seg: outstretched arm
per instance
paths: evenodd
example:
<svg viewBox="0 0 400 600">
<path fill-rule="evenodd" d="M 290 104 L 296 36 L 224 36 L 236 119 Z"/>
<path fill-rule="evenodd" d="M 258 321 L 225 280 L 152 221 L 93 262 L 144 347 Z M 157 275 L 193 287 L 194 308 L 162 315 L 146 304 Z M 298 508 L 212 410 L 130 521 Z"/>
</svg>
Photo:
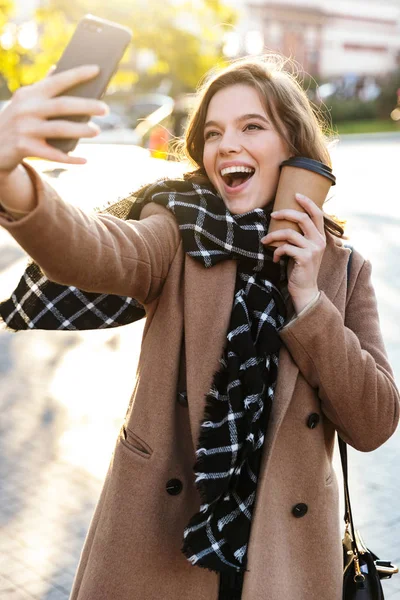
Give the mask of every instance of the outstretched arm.
<svg viewBox="0 0 400 600">
<path fill-rule="evenodd" d="M 33 329 L 48 330 L 89 330 L 111 328 L 128 324 L 146 317 L 144 307 L 134 299 L 127 297 L 108 294 L 91 293 L 75 287 L 62 285 L 49 280 L 36 263 L 30 262 L 26 268 L 17 286 L 11 295 L 0 303 L 0 318 L 9 330 L 16 331 Z M 131 196 L 118 201 L 104 209 L 104 212 L 126 220 L 129 215 L 135 198 Z"/>
<path fill-rule="evenodd" d="M 27 252 L 41 267 L 49 279 L 61 284 L 75 286 L 87 291 L 133 297 L 143 304 L 152 300 L 158 295 L 179 242 L 178 229 L 172 216 L 165 209 L 146 207 L 142 215 L 150 217 L 140 222 L 123 221 L 109 215 L 88 215 L 62 201 L 53 189 L 43 181 L 33 169 L 22 162 L 25 157 L 32 156 L 73 164 L 83 164 L 85 159 L 70 156 L 48 144 L 50 138 L 70 138 L 93 137 L 98 129 L 90 124 L 67 121 L 63 116 L 85 114 L 104 114 L 106 106 L 100 101 L 61 95 L 67 90 L 97 74 L 98 70 L 92 66 L 73 69 L 50 76 L 37 83 L 18 90 L 7 108 L 0 113 L 0 204 L 4 209 L 0 216 L 0 225 L 4 226 Z"/>
<path fill-rule="evenodd" d="M 143 208 L 140 221 L 126 221 L 107 214 L 88 214 L 62 200 L 53 188 L 49 185 L 30 167 L 26 166 L 36 191 L 37 205 L 28 215 L 12 223 L 0 215 L 0 222 L 43 270 L 49 279 L 61 284 L 74 286 L 88 292 L 96 292 L 131 297 L 143 304 L 149 303 L 159 295 L 180 241 L 178 226 L 172 214 L 166 208 L 150 203 Z"/>
</svg>

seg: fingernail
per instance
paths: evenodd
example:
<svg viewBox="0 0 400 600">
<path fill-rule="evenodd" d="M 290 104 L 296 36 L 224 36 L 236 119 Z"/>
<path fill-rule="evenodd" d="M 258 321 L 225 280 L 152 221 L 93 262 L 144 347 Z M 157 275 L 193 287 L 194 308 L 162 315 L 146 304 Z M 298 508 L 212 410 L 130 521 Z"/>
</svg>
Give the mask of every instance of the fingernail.
<svg viewBox="0 0 400 600">
<path fill-rule="evenodd" d="M 89 122 L 89 126 L 96 132 L 96 135 L 100 134 L 101 130 L 99 126 L 96 124 L 92 122 Z"/>
<path fill-rule="evenodd" d="M 277 211 L 274 211 L 271 213 L 271 217 L 275 216 L 277 213 Z"/>
<path fill-rule="evenodd" d="M 300 193 L 296 193 L 295 195 L 297 196 L 295 197 L 302 200 L 306 198 L 305 197 L 304 195 Z"/>
<path fill-rule="evenodd" d="M 88 73 L 92 74 L 91 73 L 95 74 L 99 72 L 100 70 L 99 66 L 94 64 L 90 64 L 90 65 L 85 66 L 88 72 Z"/>
</svg>

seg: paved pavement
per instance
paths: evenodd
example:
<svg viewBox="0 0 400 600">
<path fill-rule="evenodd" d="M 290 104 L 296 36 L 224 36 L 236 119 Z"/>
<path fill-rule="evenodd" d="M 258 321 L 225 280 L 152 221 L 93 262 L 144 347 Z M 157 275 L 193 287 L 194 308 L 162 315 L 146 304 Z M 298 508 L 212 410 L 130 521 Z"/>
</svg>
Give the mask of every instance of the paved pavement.
<svg viewBox="0 0 400 600">
<path fill-rule="evenodd" d="M 0 600 L 67 600 L 83 542 L 133 385 L 142 324 L 135 324 L 118 330 L 81 333 L 71 332 L 34 332 L 11 334 L 5 331 L 0 332 L 0 544 Z M 334 152 L 334 166 L 338 179 L 336 198 L 331 199 L 332 211 L 350 219 L 353 244 L 372 259 L 383 333 L 396 376 L 400 382 L 400 333 L 398 301 L 400 283 L 400 267 L 397 259 L 400 249 L 400 209 L 397 170 L 400 138 L 385 138 L 343 140 Z M 388 558 L 400 564 L 400 432 L 373 454 L 363 454 L 350 450 L 350 476 L 356 522 L 369 546 L 382 558 Z M 103 204 L 113 184 L 105 167 L 110 156 L 92 145 L 88 151 L 93 160 L 77 178 L 76 173 L 60 173 L 53 183 L 71 200 L 89 207 Z M 0 232 L 0 298 L 11 292 L 23 269 L 25 256 L 5 232 Z M 141 159 L 137 154 L 116 156 L 116 148 L 113 152 L 113 181 L 117 181 L 117 196 L 130 191 L 133 187 L 129 172 L 135 170 Z M 387 599 L 400 599 L 400 574 L 384 584 Z M 160 162 L 151 162 L 149 169 L 153 175 Z M 142 178 L 149 174 L 140 168 Z"/>
</svg>

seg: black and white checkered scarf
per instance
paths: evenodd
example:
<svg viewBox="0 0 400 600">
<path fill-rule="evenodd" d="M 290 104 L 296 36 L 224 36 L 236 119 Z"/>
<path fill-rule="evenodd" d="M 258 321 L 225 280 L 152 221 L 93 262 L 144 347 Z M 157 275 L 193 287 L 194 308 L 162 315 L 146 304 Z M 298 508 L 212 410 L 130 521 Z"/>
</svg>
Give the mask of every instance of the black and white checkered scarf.
<svg viewBox="0 0 400 600">
<path fill-rule="evenodd" d="M 212 187 L 189 182 L 166 180 L 148 187 L 129 210 L 129 218 L 139 218 L 142 205 L 151 201 L 162 204 L 172 211 L 177 220 L 186 253 L 210 268 L 221 260 L 234 259 L 238 265 L 231 317 L 219 370 L 216 374 L 206 400 L 205 416 L 201 427 L 194 471 L 202 502 L 199 512 L 192 517 L 184 532 L 183 552 L 191 563 L 217 572 L 246 569 L 247 548 L 256 495 L 261 457 L 277 380 L 280 340 L 277 329 L 283 325 L 286 313 L 283 292 L 286 285 L 286 258 L 275 264 L 272 259 L 273 251 L 262 246 L 261 239 L 268 230 L 269 214 L 261 208 L 242 215 L 231 215 Z M 20 291 L 14 299 L 14 308 L 8 305 L 8 315 L 3 302 L 0 311 L 8 324 L 18 316 L 28 328 L 32 328 L 51 315 L 61 329 L 89 328 L 90 321 L 98 327 L 115 326 L 127 311 L 138 319 L 143 307 L 133 300 L 115 296 L 84 293 L 78 289 L 49 283 L 58 287 L 51 302 L 50 312 L 45 310 L 25 318 L 16 307 L 26 302 Z M 30 265 L 31 273 L 25 272 L 25 297 L 34 294 L 37 298 L 42 284 L 36 265 Z M 37 283 L 29 281 L 33 273 Z"/>
<path fill-rule="evenodd" d="M 184 532 L 183 552 L 191 563 L 215 571 L 242 570 L 246 568 L 247 549 L 254 506 L 262 451 L 277 379 L 280 340 L 277 329 L 283 325 L 286 311 L 281 289 L 286 281 L 286 259 L 276 263 L 272 262 L 273 251 L 267 249 L 260 243 L 268 228 L 269 215 L 261 208 L 242 215 L 232 215 L 212 188 L 184 182 L 179 183 L 166 181 L 151 186 L 137 204 L 138 211 L 142 202 L 154 201 L 162 204 L 172 211 L 177 219 L 186 253 L 209 268 L 222 260 L 235 259 L 238 264 L 233 305 L 223 355 L 206 401 L 205 417 L 201 427 L 194 471 L 202 502 L 199 512 L 193 516 Z"/>
<path fill-rule="evenodd" d="M 30 262 L 12 295 L 0 303 L 0 317 L 7 329 L 14 331 L 31 330 L 59 330 L 80 331 L 112 328 L 129 324 L 139 320 L 145 317 L 145 309 L 139 302 L 132 298 L 118 295 L 93 293 L 71 286 L 67 286 L 50 281 L 43 273 L 36 263 Z M 126 220 L 132 218 L 131 213 L 134 205 L 135 197 L 131 196 L 120 200 L 100 212 Z"/>
</svg>

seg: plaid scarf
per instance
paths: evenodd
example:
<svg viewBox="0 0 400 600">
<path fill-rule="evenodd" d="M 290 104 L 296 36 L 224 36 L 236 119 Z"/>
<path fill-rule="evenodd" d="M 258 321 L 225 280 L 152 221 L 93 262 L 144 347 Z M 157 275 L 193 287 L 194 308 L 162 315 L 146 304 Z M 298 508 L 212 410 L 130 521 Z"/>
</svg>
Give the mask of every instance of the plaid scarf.
<svg viewBox="0 0 400 600">
<path fill-rule="evenodd" d="M 44 330 L 71 330 L 79 331 L 99 329 L 106 329 L 129 324 L 145 317 L 145 311 L 142 305 L 134 299 L 128 297 L 109 294 L 102 294 L 87 292 L 72 286 L 65 286 L 49 280 L 43 273 L 37 263 L 31 262 L 27 267 L 15 290 L 9 298 L 0 303 L 0 317 L 8 329 L 15 331 L 35 329 Z M 130 219 L 134 201 L 133 196 L 122 199 L 101 211 L 125 220 Z"/>
<path fill-rule="evenodd" d="M 183 552 L 192 564 L 216 571 L 245 570 L 247 550 L 263 446 L 276 386 L 280 340 L 277 329 L 284 324 L 285 308 L 281 289 L 286 279 L 286 259 L 277 264 L 272 261 L 273 251 L 262 246 L 261 240 L 268 230 L 269 216 L 262 208 L 240 215 L 231 215 L 213 189 L 183 182 L 179 185 L 167 181 L 148 188 L 142 202 L 151 200 L 165 205 L 174 213 L 179 225 L 185 252 L 209 268 L 222 260 L 235 259 L 238 264 L 232 311 L 223 354 L 206 401 L 205 417 L 201 427 L 194 471 L 202 502 L 199 512 L 193 516 L 184 532 Z"/>
<path fill-rule="evenodd" d="M 209 268 L 222 260 L 235 259 L 238 265 L 232 311 L 220 366 L 206 399 L 205 417 L 201 427 L 194 471 L 202 503 L 199 512 L 192 517 L 184 532 L 183 552 L 191 563 L 217 572 L 246 569 L 247 551 L 263 446 L 276 386 L 280 340 L 277 329 L 283 325 L 286 311 L 282 293 L 286 282 L 286 259 L 273 263 L 273 250 L 263 247 L 261 240 L 268 230 L 269 214 L 261 208 L 242 215 L 231 215 L 212 187 L 189 182 L 166 180 L 147 187 L 128 211 L 129 218 L 139 218 L 143 204 L 153 201 L 166 206 L 176 217 L 186 253 Z M 56 329 L 81 329 L 109 327 L 134 321 L 142 316 L 143 308 L 132 299 L 102 294 L 91 294 L 47 281 L 36 265 L 32 264 L 27 270 L 12 298 L 0 306 L 0 313 L 9 327 L 19 324 L 19 329 L 36 328 L 53 323 Z M 42 310 L 28 310 L 31 297 L 43 304 Z"/>
</svg>

